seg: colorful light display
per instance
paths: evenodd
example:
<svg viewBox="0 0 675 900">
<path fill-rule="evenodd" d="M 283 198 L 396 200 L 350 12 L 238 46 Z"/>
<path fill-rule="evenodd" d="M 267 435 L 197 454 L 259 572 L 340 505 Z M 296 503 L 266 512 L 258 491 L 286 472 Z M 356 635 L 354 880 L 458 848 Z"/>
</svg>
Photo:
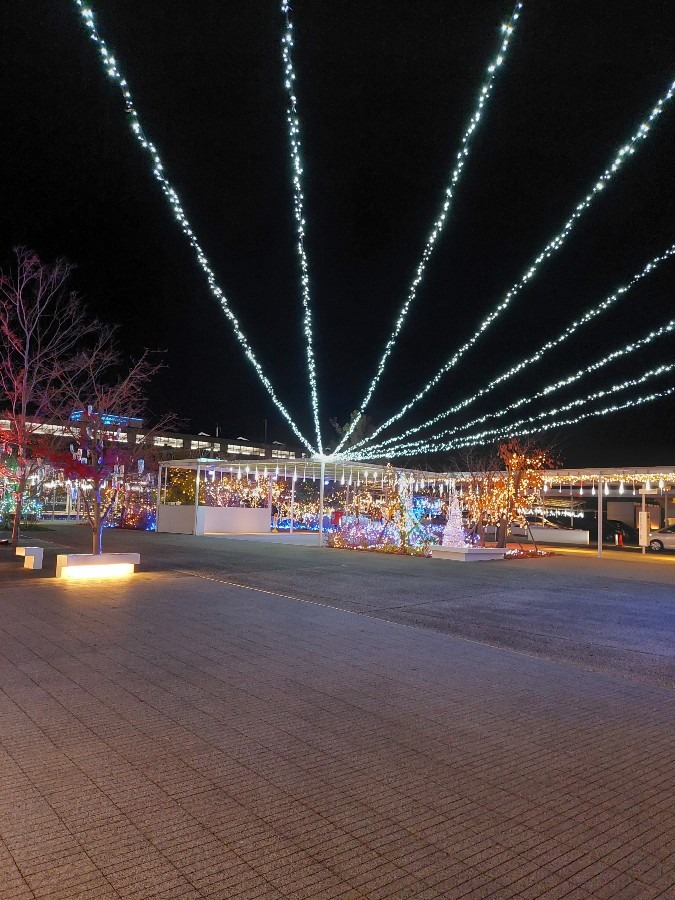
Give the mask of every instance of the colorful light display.
<svg viewBox="0 0 675 900">
<path fill-rule="evenodd" d="M 422 525 L 415 510 L 412 481 L 404 474 L 400 474 L 380 510 L 380 516 L 376 519 L 358 516 L 348 521 L 340 530 L 328 535 L 327 545 L 339 549 L 356 549 L 419 556 L 430 556 L 430 546 L 439 542 L 438 533 Z"/>
</svg>

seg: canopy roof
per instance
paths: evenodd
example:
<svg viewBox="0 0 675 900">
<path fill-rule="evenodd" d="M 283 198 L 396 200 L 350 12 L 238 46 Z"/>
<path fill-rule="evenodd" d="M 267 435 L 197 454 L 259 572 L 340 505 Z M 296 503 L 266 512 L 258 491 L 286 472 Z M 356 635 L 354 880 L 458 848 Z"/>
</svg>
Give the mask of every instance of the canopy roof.
<svg viewBox="0 0 675 900">
<path fill-rule="evenodd" d="M 440 472 L 424 469 L 360 462 L 344 462 L 336 463 L 314 459 L 303 459 L 286 461 L 264 460 L 258 461 L 199 458 L 163 461 L 160 465 L 163 469 L 206 470 L 224 473 L 231 473 L 238 470 L 266 474 L 272 473 L 280 477 L 292 477 L 294 473 L 299 478 L 320 478 L 323 464 L 326 479 L 333 480 L 353 477 L 381 479 L 383 475 L 402 473 L 412 477 L 416 482 L 435 483 L 454 481 L 458 483 L 465 482 L 476 476 L 472 473 L 452 471 Z M 603 481 L 645 484 L 649 481 L 652 487 L 660 486 L 659 481 L 670 487 L 675 484 L 675 465 L 643 467 L 611 467 L 546 470 L 545 477 L 548 483 L 577 485 L 592 484 L 602 477 Z"/>
</svg>

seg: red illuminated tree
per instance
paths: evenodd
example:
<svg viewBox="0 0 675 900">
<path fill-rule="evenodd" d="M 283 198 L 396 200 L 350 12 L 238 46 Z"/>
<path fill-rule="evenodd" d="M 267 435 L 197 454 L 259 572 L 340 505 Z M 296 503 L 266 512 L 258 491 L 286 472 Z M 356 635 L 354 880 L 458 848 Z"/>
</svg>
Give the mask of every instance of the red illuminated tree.
<svg viewBox="0 0 675 900">
<path fill-rule="evenodd" d="M 102 553 L 102 535 L 118 496 L 131 476 L 154 468 L 157 460 L 153 440 L 156 433 L 175 425 L 175 417 L 169 413 L 152 427 L 138 432 L 134 443 L 130 445 L 121 436 L 131 424 L 139 425 L 146 412 L 146 393 L 149 382 L 163 364 L 147 350 L 127 368 L 114 341 L 114 329 L 102 325 L 94 343 L 77 355 L 78 365 L 63 381 L 63 389 L 71 412 L 66 430 L 71 441 L 67 449 L 52 455 L 53 462 L 84 486 L 81 496 L 86 516 L 92 530 L 92 553 Z"/>
<path fill-rule="evenodd" d="M 72 267 L 62 259 L 51 265 L 43 263 L 34 252 L 21 248 L 15 250 L 16 263 L 10 272 L 0 272 L 0 334 L 2 341 L 0 363 L 0 409 L 7 426 L 0 430 L 0 442 L 10 449 L 16 465 L 17 485 L 12 544 L 18 543 L 22 504 L 31 472 L 42 470 L 41 461 L 44 456 L 70 476 L 83 480 L 89 488 L 81 494 L 92 531 L 93 553 L 101 553 L 102 532 L 118 492 L 133 467 L 153 461 L 152 438 L 157 430 L 169 427 L 175 420 L 167 415 L 151 430 L 144 430 L 135 445 L 127 448 L 119 439 L 130 419 L 141 418 L 145 410 L 147 384 L 161 364 L 146 350 L 136 362 L 126 368 L 114 340 L 115 329 L 89 317 L 80 299 L 66 288 Z"/>
<path fill-rule="evenodd" d="M 18 247 L 15 251 L 15 263 L 8 272 L 0 271 L 0 410 L 2 419 L 8 424 L 0 430 L 0 439 L 16 458 L 16 501 L 12 534 L 12 545 L 17 546 L 23 501 L 30 473 L 39 468 L 37 458 L 31 458 L 31 447 L 35 442 L 36 432 L 44 421 L 61 416 L 65 399 L 64 384 L 72 376 L 77 365 L 77 349 L 83 339 L 97 332 L 100 324 L 88 318 L 80 299 L 66 287 L 72 267 L 62 259 L 50 265 L 43 263 L 33 251 Z"/>
</svg>

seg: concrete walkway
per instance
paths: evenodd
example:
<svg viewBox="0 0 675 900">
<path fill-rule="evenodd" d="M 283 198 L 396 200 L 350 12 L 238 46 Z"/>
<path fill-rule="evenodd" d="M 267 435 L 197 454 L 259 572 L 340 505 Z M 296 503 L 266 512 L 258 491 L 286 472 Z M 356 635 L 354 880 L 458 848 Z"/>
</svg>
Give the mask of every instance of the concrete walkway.
<svg viewBox="0 0 675 900">
<path fill-rule="evenodd" d="M 231 585 L 231 575 L 195 561 L 196 576 L 161 567 L 120 583 L 64 584 L 0 561 L 0 896 L 5 900 L 36 897 L 375 898 L 647 898 L 675 896 L 675 693 L 660 687 L 499 648 L 325 604 L 317 581 L 317 602 Z M 281 547 L 296 571 L 308 550 Z M 316 550 L 329 569 L 342 554 Z M 391 571 L 401 594 L 408 588 L 395 566 Z"/>
</svg>

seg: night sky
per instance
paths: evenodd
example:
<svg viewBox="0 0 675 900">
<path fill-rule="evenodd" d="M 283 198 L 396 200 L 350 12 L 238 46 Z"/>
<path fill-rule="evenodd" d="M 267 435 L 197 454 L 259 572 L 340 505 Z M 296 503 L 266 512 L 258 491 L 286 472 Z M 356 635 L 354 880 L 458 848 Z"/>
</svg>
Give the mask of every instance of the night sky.
<svg viewBox="0 0 675 900">
<path fill-rule="evenodd" d="M 324 442 L 332 441 L 331 416 L 344 422 L 363 397 L 412 278 L 449 177 L 460 140 L 512 4 L 487 0 L 340 0 L 297 0 L 294 5 L 296 85 L 302 128 L 306 217 Z M 73 283 L 95 315 L 120 325 L 120 340 L 131 355 L 146 347 L 166 349 L 167 367 L 152 384 L 151 409 L 157 414 L 172 410 L 185 420 L 185 430 L 261 440 L 267 418 L 269 440 L 292 440 L 292 435 L 247 363 L 128 126 L 118 88 L 106 75 L 71 0 L 7 0 L 3 6 L 2 201 L 0 205 L 0 261 L 7 266 L 14 244 L 30 246 L 47 261 L 63 255 L 77 265 Z M 395 412 L 468 337 L 537 256 L 675 77 L 675 7 L 670 0 L 527 2 L 415 306 L 368 411 L 376 424 Z M 305 363 L 280 45 L 284 24 L 276 1 L 107 0 L 93 4 L 99 29 L 128 79 L 137 109 L 228 299 L 280 396 L 307 437 L 313 439 Z M 407 427 L 474 392 L 551 338 L 675 242 L 675 99 L 653 131 L 557 254 L 435 391 L 404 419 Z M 528 394 L 660 326 L 674 314 L 675 261 L 671 260 L 620 301 L 620 306 L 464 414 L 470 419 Z M 646 407 L 558 430 L 552 435 L 567 466 L 672 464 L 675 460 L 675 395 Z M 675 362 L 672 335 L 527 412 L 604 388 L 660 363 Z M 675 385 L 673 372 L 632 393 Z"/>
</svg>

